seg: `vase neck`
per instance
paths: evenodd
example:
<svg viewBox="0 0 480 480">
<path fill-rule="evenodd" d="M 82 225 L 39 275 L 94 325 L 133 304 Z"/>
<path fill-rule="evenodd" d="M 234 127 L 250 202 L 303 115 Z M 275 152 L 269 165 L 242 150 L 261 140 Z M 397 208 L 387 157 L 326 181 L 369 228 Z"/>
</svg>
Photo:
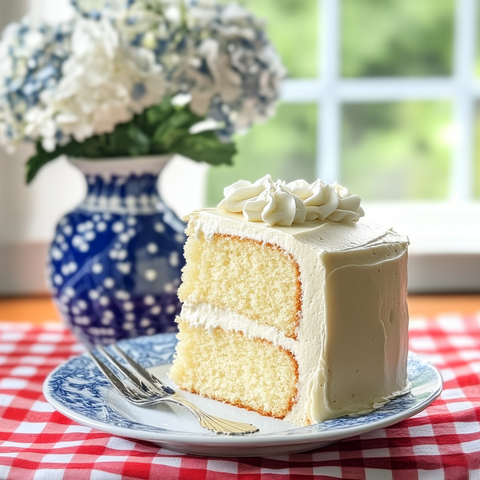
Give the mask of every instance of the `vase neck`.
<svg viewBox="0 0 480 480">
<path fill-rule="evenodd" d="M 146 214 L 155 212 L 162 208 L 163 203 L 157 188 L 158 175 L 171 157 L 162 156 L 150 158 L 92 161 L 86 161 L 72 160 L 73 164 L 82 171 L 87 181 L 87 196 L 79 207 L 85 210 L 106 212 L 122 214 Z"/>
<path fill-rule="evenodd" d="M 85 209 L 94 210 L 109 211 L 113 213 L 150 213 L 157 210 L 157 207 L 161 200 L 156 184 L 157 177 L 149 174 L 139 175 L 141 176 L 132 175 L 127 177 L 119 176 L 112 176 L 108 182 L 104 178 L 97 176 L 87 176 L 87 196 L 80 206 Z"/>
</svg>

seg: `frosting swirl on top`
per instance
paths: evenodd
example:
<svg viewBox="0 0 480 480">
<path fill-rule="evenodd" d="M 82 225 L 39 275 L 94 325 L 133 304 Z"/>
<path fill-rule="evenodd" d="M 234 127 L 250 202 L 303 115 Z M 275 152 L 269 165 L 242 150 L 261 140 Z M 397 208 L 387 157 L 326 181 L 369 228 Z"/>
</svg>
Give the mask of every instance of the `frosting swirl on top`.
<svg viewBox="0 0 480 480">
<path fill-rule="evenodd" d="M 224 189 L 224 198 L 217 206 L 233 213 L 242 213 L 247 220 L 253 222 L 264 222 L 271 226 L 290 226 L 294 224 L 302 224 L 306 221 L 317 220 L 325 220 L 346 223 L 355 222 L 365 214 L 360 205 L 360 197 L 353 195 L 344 187 L 336 183 L 330 185 L 323 182 L 319 179 L 310 184 L 304 180 L 297 180 L 287 184 L 281 180 L 274 182 L 269 174 L 253 183 L 241 179 Z"/>
</svg>

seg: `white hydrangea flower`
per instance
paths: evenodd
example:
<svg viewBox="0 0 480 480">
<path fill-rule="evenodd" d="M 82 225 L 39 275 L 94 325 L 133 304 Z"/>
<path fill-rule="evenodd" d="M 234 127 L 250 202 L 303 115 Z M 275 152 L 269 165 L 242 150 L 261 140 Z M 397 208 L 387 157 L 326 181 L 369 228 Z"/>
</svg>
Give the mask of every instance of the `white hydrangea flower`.
<svg viewBox="0 0 480 480">
<path fill-rule="evenodd" d="M 156 63 L 152 52 L 131 46 L 122 41 L 118 33 L 107 19 L 95 21 L 80 18 L 76 23 L 72 36 L 72 51 L 62 70 L 63 76 L 55 89 L 42 92 L 40 105 L 27 112 L 26 134 L 33 137 L 42 137 L 43 145 L 48 152 L 55 148 L 55 137 L 57 129 L 66 136 L 71 136 L 80 142 L 93 135 L 111 132 L 117 124 L 129 121 L 135 114 L 160 101 L 164 93 L 164 84 L 161 67 Z M 52 129 L 52 122 L 57 127 Z"/>
<path fill-rule="evenodd" d="M 25 18 L 22 22 L 9 25 L 4 31 L 0 45 L 0 140 L 10 151 L 19 142 L 25 139 L 25 116 L 31 109 L 38 104 L 41 92 L 54 88 L 62 75 L 61 67 L 68 55 L 72 25 L 68 23 L 53 27 L 45 24 L 33 25 Z"/>
<path fill-rule="evenodd" d="M 274 112 L 279 94 L 279 84 L 285 73 L 279 57 L 266 37 L 263 22 L 251 15 L 247 10 L 235 3 L 222 5 L 213 0 L 190 1 L 176 0 L 137 0 L 125 11 L 116 17 L 116 26 L 130 38 L 155 52 L 158 60 L 165 68 L 168 80 L 167 89 L 169 93 L 190 93 L 192 98 L 190 106 L 193 112 L 201 116 L 206 116 L 224 127 L 218 131 L 220 137 L 228 141 L 235 132 L 247 130 L 254 122 L 266 121 Z"/>
</svg>

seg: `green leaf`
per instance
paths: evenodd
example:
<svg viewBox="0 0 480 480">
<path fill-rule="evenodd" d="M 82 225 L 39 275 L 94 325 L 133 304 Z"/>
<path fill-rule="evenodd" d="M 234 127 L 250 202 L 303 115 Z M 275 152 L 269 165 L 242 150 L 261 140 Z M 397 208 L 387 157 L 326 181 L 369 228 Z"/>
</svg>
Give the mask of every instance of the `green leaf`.
<svg viewBox="0 0 480 480">
<path fill-rule="evenodd" d="M 160 104 L 151 107 L 147 109 L 141 114 L 137 116 L 134 120 L 143 130 L 149 134 L 152 134 L 154 129 L 160 124 L 164 122 L 174 111 L 174 108 L 171 104 L 171 97 L 165 97 Z"/>
<path fill-rule="evenodd" d="M 52 152 L 45 151 L 39 139 L 36 145 L 36 153 L 27 161 L 27 183 L 31 182 L 38 172 L 45 164 L 61 155 L 80 158 L 100 159 L 111 157 L 136 156 L 172 153 L 178 153 L 199 162 L 203 161 L 214 165 L 223 164 L 232 164 L 232 158 L 237 153 L 234 145 L 220 142 L 214 131 L 203 132 L 193 135 L 189 133 L 190 127 L 204 119 L 190 111 L 189 106 L 177 107 L 172 106 L 170 97 L 164 97 L 161 103 L 148 108 L 140 114 L 134 116 L 130 122 L 118 124 L 112 132 L 93 136 L 80 143 L 74 140 L 63 146 L 59 146 Z"/>
<path fill-rule="evenodd" d="M 128 127 L 128 137 L 133 143 L 127 148 L 131 156 L 142 155 L 147 155 L 150 151 L 150 139 L 142 130 L 132 123 Z"/>
<path fill-rule="evenodd" d="M 165 122 L 158 126 L 152 136 L 152 145 L 155 150 L 159 152 L 165 151 L 168 135 L 170 131 L 170 126 Z"/>
<path fill-rule="evenodd" d="M 202 120 L 202 118 L 195 115 L 192 112 L 183 110 L 179 110 L 174 113 L 167 121 L 173 127 L 186 127 L 188 128 L 198 122 Z"/>
<path fill-rule="evenodd" d="M 181 141 L 177 142 L 172 148 L 178 153 L 197 162 L 205 162 L 214 165 L 225 164 L 229 165 L 233 164 L 233 157 L 237 152 L 235 145 L 232 143 L 222 143 L 213 131 L 208 131 L 184 137 Z"/>
</svg>

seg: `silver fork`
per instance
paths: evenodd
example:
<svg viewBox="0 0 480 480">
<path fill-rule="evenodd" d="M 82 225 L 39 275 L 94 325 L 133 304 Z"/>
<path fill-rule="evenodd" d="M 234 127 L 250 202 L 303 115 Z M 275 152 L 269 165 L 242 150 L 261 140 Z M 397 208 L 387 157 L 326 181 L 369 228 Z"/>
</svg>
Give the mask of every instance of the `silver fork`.
<svg viewBox="0 0 480 480">
<path fill-rule="evenodd" d="M 128 368 L 111 355 L 105 348 L 97 345 L 96 350 L 114 366 L 116 370 L 122 374 L 123 379 L 109 366 L 90 351 L 88 353 L 92 359 L 118 393 L 119 393 L 131 403 L 140 406 L 149 406 L 161 403 L 168 403 L 182 406 L 188 409 L 196 418 L 203 427 L 218 434 L 241 435 L 257 432 L 258 428 L 251 424 L 233 421 L 214 416 L 203 411 L 190 402 L 180 396 L 171 388 L 158 379 L 155 375 L 151 374 L 116 345 L 112 345 L 113 350 L 127 363 Z"/>
</svg>

